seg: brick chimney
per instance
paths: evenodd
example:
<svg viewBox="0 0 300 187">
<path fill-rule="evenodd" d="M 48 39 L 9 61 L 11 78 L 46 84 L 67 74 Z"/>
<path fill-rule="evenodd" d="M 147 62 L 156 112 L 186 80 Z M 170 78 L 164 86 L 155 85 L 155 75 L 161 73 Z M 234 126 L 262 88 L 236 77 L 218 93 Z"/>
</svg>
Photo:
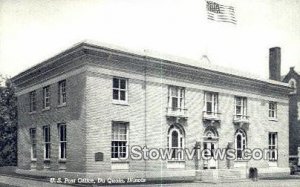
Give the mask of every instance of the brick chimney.
<svg viewBox="0 0 300 187">
<path fill-rule="evenodd" d="M 280 47 L 274 47 L 269 49 L 269 79 L 279 81 L 281 81 L 281 51 Z"/>
</svg>

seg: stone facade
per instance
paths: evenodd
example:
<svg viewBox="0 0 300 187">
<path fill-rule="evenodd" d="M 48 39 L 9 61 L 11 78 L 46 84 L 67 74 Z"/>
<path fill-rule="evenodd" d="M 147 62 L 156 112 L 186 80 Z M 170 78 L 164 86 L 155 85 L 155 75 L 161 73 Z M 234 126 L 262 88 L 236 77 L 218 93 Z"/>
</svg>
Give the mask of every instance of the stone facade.
<svg viewBox="0 0 300 187">
<path fill-rule="evenodd" d="M 18 141 L 18 167 L 20 173 L 57 176 L 63 173 L 78 175 L 107 176 L 118 174 L 122 176 L 138 176 L 150 178 L 184 176 L 196 176 L 198 172 L 206 169 L 218 171 L 231 170 L 239 170 L 245 178 L 249 167 L 256 167 L 262 173 L 288 172 L 288 154 L 289 141 L 288 120 L 289 100 L 288 93 L 291 91 L 287 84 L 270 80 L 262 80 L 241 74 L 215 70 L 212 66 L 208 68 L 189 65 L 184 62 L 141 55 L 103 47 L 88 43 L 82 43 L 16 76 L 13 80 L 17 87 L 19 116 Z M 209 163 L 195 158 L 191 159 L 144 160 L 126 159 L 112 159 L 113 126 L 120 123 L 126 125 L 126 142 L 128 155 L 131 147 L 136 146 L 159 149 L 163 147 L 166 151 L 169 146 L 178 140 L 183 148 L 193 150 L 196 146 L 201 149 L 208 148 L 225 150 L 229 148 L 237 148 L 237 132 L 243 132 L 245 148 L 254 149 L 268 149 L 270 145 L 269 140 L 270 133 L 276 133 L 276 139 L 274 145 L 278 152 L 275 160 L 264 159 L 244 161 L 224 159 Z M 59 159 L 59 136 L 58 127 L 61 123 L 66 124 L 67 159 Z M 51 133 L 51 153 L 50 160 L 44 161 L 43 125 L 49 125 Z M 114 79 L 125 81 L 126 102 L 115 102 L 114 97 Z M 66 105 L 62 106 L 58 105 L 58 82 L 66 79 Z M 43 92 L 43 87 L 50 85 L 50 109 L 42 110 Z M 31 147 L 30 128 L 36 128 L 36 160 L 31 159 Z M 246 98 L 243 110 L 247 111 L 240 116 L 236 114 L 237 97 Z M 35 112 L 29 112 L 30 104 L 29 92 L 36 91 L 36 103 L 37 107 Z M 176 106 L 170 94 L 173 88 L 184 90 L 182 95 L 177 95 Z M 211 106 L 217 109 L 209 113 L 208 98 L 210 93 L 217 95 Z M 275 103 L 275 117 L 270 119 L 269 102 Z M 178 130 L 176 134 L 171 134 L 173 128 Z M 179 136 L 183 139 L 169 140 Z M 117 97 L 122 97 L 119 90 Z M 102 158 L 96 159 L 100 154 Z"/>
</svg>

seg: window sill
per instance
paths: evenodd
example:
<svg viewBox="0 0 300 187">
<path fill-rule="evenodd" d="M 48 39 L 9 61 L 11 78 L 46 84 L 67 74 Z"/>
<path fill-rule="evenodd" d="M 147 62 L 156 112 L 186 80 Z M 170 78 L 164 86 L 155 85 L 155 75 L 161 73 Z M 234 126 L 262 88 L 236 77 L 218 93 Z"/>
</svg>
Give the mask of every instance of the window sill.
<svg viewBox="0 0 300 187">
<path fill-rule="evenodd" d="M 277 160 L 269 160 L 268 163 L 269 167 L 278 167 L 278 163 Z"/>
<path fill-rule="evenodd" d="M 278 122 L 278 119 L 276 118 L 269 118 L 269 121 L 273 121 Z"/>
<path fill-rule="evenodd" d="M 64 107 L 68 105 L 65 103 L 61 104 L 60 104 L 56 107 L 59 108 Z"/>
<path fill-rule="evenodd" d="M 35 159 L 31 159 L 31 162 L 37 162 L 37 161 L 36 157 Z"/>
<path fill-rule="evenodd" d="M 114 163 L 129 163 L 129 160 L 125 159 L 124 160 L 120 159 L 111 159 L 111 162 Z"/>
<path fill-rule="evenodd" d="M 234 162 L 240 163 L 238 162 L 242 163 L 250 161 L 249 160 L 237 159 L 239 160 L 234 160 Z"/>
<path fill-rule="evenodd" d="M 42 112 L 50 110 L 50 107 L 48 107 L 43 109 L 42 108 Z"/>
<path fill-rule="evenodd" d="M 119 105 L 129 106 L 128 102 L 126 101 L 113 100 L 112 103 L 112 104 Z"/>
<path fill-rule="evenodd" d="M 170 169 L 184 169 L 186 166 L 185 167 L 186 163 L 184 160 L 168 160 L 167 163 L 167 168 Z"/>
<path fill-rule="evenodd" d="M 173 162 L 185 162 L 185 160 L 168 160 L 168 162 L 172 163 Z"/>
<path fill-rule="evenodd" d="M 61 163 L 66 163 L 68 161 L 65 159 L 59 159 L 58 162 Z"/>
</svg>

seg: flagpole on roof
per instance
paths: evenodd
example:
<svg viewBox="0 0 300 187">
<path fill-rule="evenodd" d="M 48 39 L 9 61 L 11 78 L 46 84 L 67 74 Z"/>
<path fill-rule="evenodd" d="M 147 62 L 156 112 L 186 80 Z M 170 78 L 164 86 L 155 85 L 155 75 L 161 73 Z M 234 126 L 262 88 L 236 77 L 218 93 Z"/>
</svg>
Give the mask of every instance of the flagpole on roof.
<svg viewBox="0 0 300 187">
<path fill-rule="evenodd" d="M 207 19 L 205 19 L 205 25 L 204 23 L 205 28 L 204 31 L 205 29 L 204 41 L 205 39 L 204 43 L 205 41 L 204 49 L 204 53 L 201 58 L 201 61 L 205 55 L 207 58 L 208 54 L 208 39 L 210 34 L 208 33 L 210 33 L 209 30 L 210 30 L 209 27 L 210 29 L 209 24 L 209 20 Z M 204 2 L 204 11 L 206 15 L 207 13 L 206 14 L 207 7 L 206 7 L 207 5 L 207 0 L 202 1 Z"/>
</svg>

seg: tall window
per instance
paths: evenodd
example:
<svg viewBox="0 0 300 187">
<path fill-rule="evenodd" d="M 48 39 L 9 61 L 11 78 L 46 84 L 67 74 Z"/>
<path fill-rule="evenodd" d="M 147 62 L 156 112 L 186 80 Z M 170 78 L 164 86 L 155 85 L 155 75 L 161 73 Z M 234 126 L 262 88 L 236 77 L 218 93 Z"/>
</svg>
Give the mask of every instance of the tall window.
<svg viewBox="0 0 300 187">
<path fill-rule="evenodd" d="M 269 118 L 277 118 L 277 103 L 275 102 L 271 102 L 270 100 L 269 105 Z"/>
<path fill-rule="evenodd" d="M 127 79 L 121 78 L 113 78 L 113 99 L 114 101 L 123 102 L 127 102 L 128 95 L 127 91 L 128 87 L 127 83 Z"/>
<path fill-rule="evenodd" d="M 169 148 L 172 152 L 172 154 L 171 158 L 177 160 L 183 159 L 183 154 L 182 150 L 184 147 L 184 132 L 181 128 L 174 125 L 173 125 L 169 128 L 168 135 L 168 150 Z"/>
<path fill-rule="evenodd" d="M 278 137 L 277 132 L 270 132 L 269 135 L 269 160 L 272 161 L 277 161 L 277 143 Z"/>
<path fill-rule="evenodd" d="M 235 97 L 235 111 L 236 117 L 241 118 L 247 116 L 247 98 L 243 97 Z"/>
<path fill-rule="evenodd" d="M 50 126 L 43 126 L 43 137 L 44 143 L 43 141 L 44 145 L 44 158 L 45 160 L 50 159 L 51 150 L 51 146 L 50 131 Z"/>
<path fill-rule="evenodd" d="M 235 134 L 235 145 L 236 153 L 236 157 L 238 160 L 242 159 L 243 155 L 243 151 L 245 150 L 247 142 L 246 135 L 246 134 L 243 129 L 238 129 Z"/>
<path fill-rule="evenodd" d="M 37 156 L 36 155 L 36 128 L 32 128 L 30 129 L 30 133 L 31 149 L 31 160 L 36 160 Z"/>
<path fill-rule="evenodd" d="M 37 111 L 36 110 L 36 91 L 33 91 L 29 93 L 30 104 L 29 102 L 30 108 L 29 107 L 30 111 L 31 112 Z"/>
<path fill-rule="evenodd" d="M 64 81 L 60 81 L 58 84 L 58 104 L 61 105 L 66 104 L 66 80 L 62 80 Z"/>
<path fill-rule="evenodd" d="M 120 122 L 113 122 L 112 127 L 112 137 L 111 158 L 126 158 L 128 153 L 128 123 Z"/>
<path fill-rule="evenodd" d="M 293 94 L 297 93 L 297 85 L 295 79 L 290 79 L 289 84 L 292 89 L 293 87 L 293 91 L 290 93 Z"/>
<path fill-rule="evenodd" d="M 59 139 L 59 158 L 62 159 L 66 159 L 67 144 L 67 140 L 66 135 L 67 137 L 66 125 L 64 124 L 60 124 L 58 125 Z"/>
<path fill-rule="evenodd" d="M 43 88 L 43 109 L 47 109 L 50 108 L 50 86 L 47 86 Z"/>
<path fill-rule="evenodd" d="M 218 93 L 210 92 L 205 92 L 205 110 L 207 114 L 217 114 L 218 112 Z"/>
<path fill-rule="evenodd" d="M 185 106 L 185 88 L 173 86 L 169 86 L 169 108 L 170 108 L 175 111 L 178 110 L 183 110 Z"/>
</svg>

